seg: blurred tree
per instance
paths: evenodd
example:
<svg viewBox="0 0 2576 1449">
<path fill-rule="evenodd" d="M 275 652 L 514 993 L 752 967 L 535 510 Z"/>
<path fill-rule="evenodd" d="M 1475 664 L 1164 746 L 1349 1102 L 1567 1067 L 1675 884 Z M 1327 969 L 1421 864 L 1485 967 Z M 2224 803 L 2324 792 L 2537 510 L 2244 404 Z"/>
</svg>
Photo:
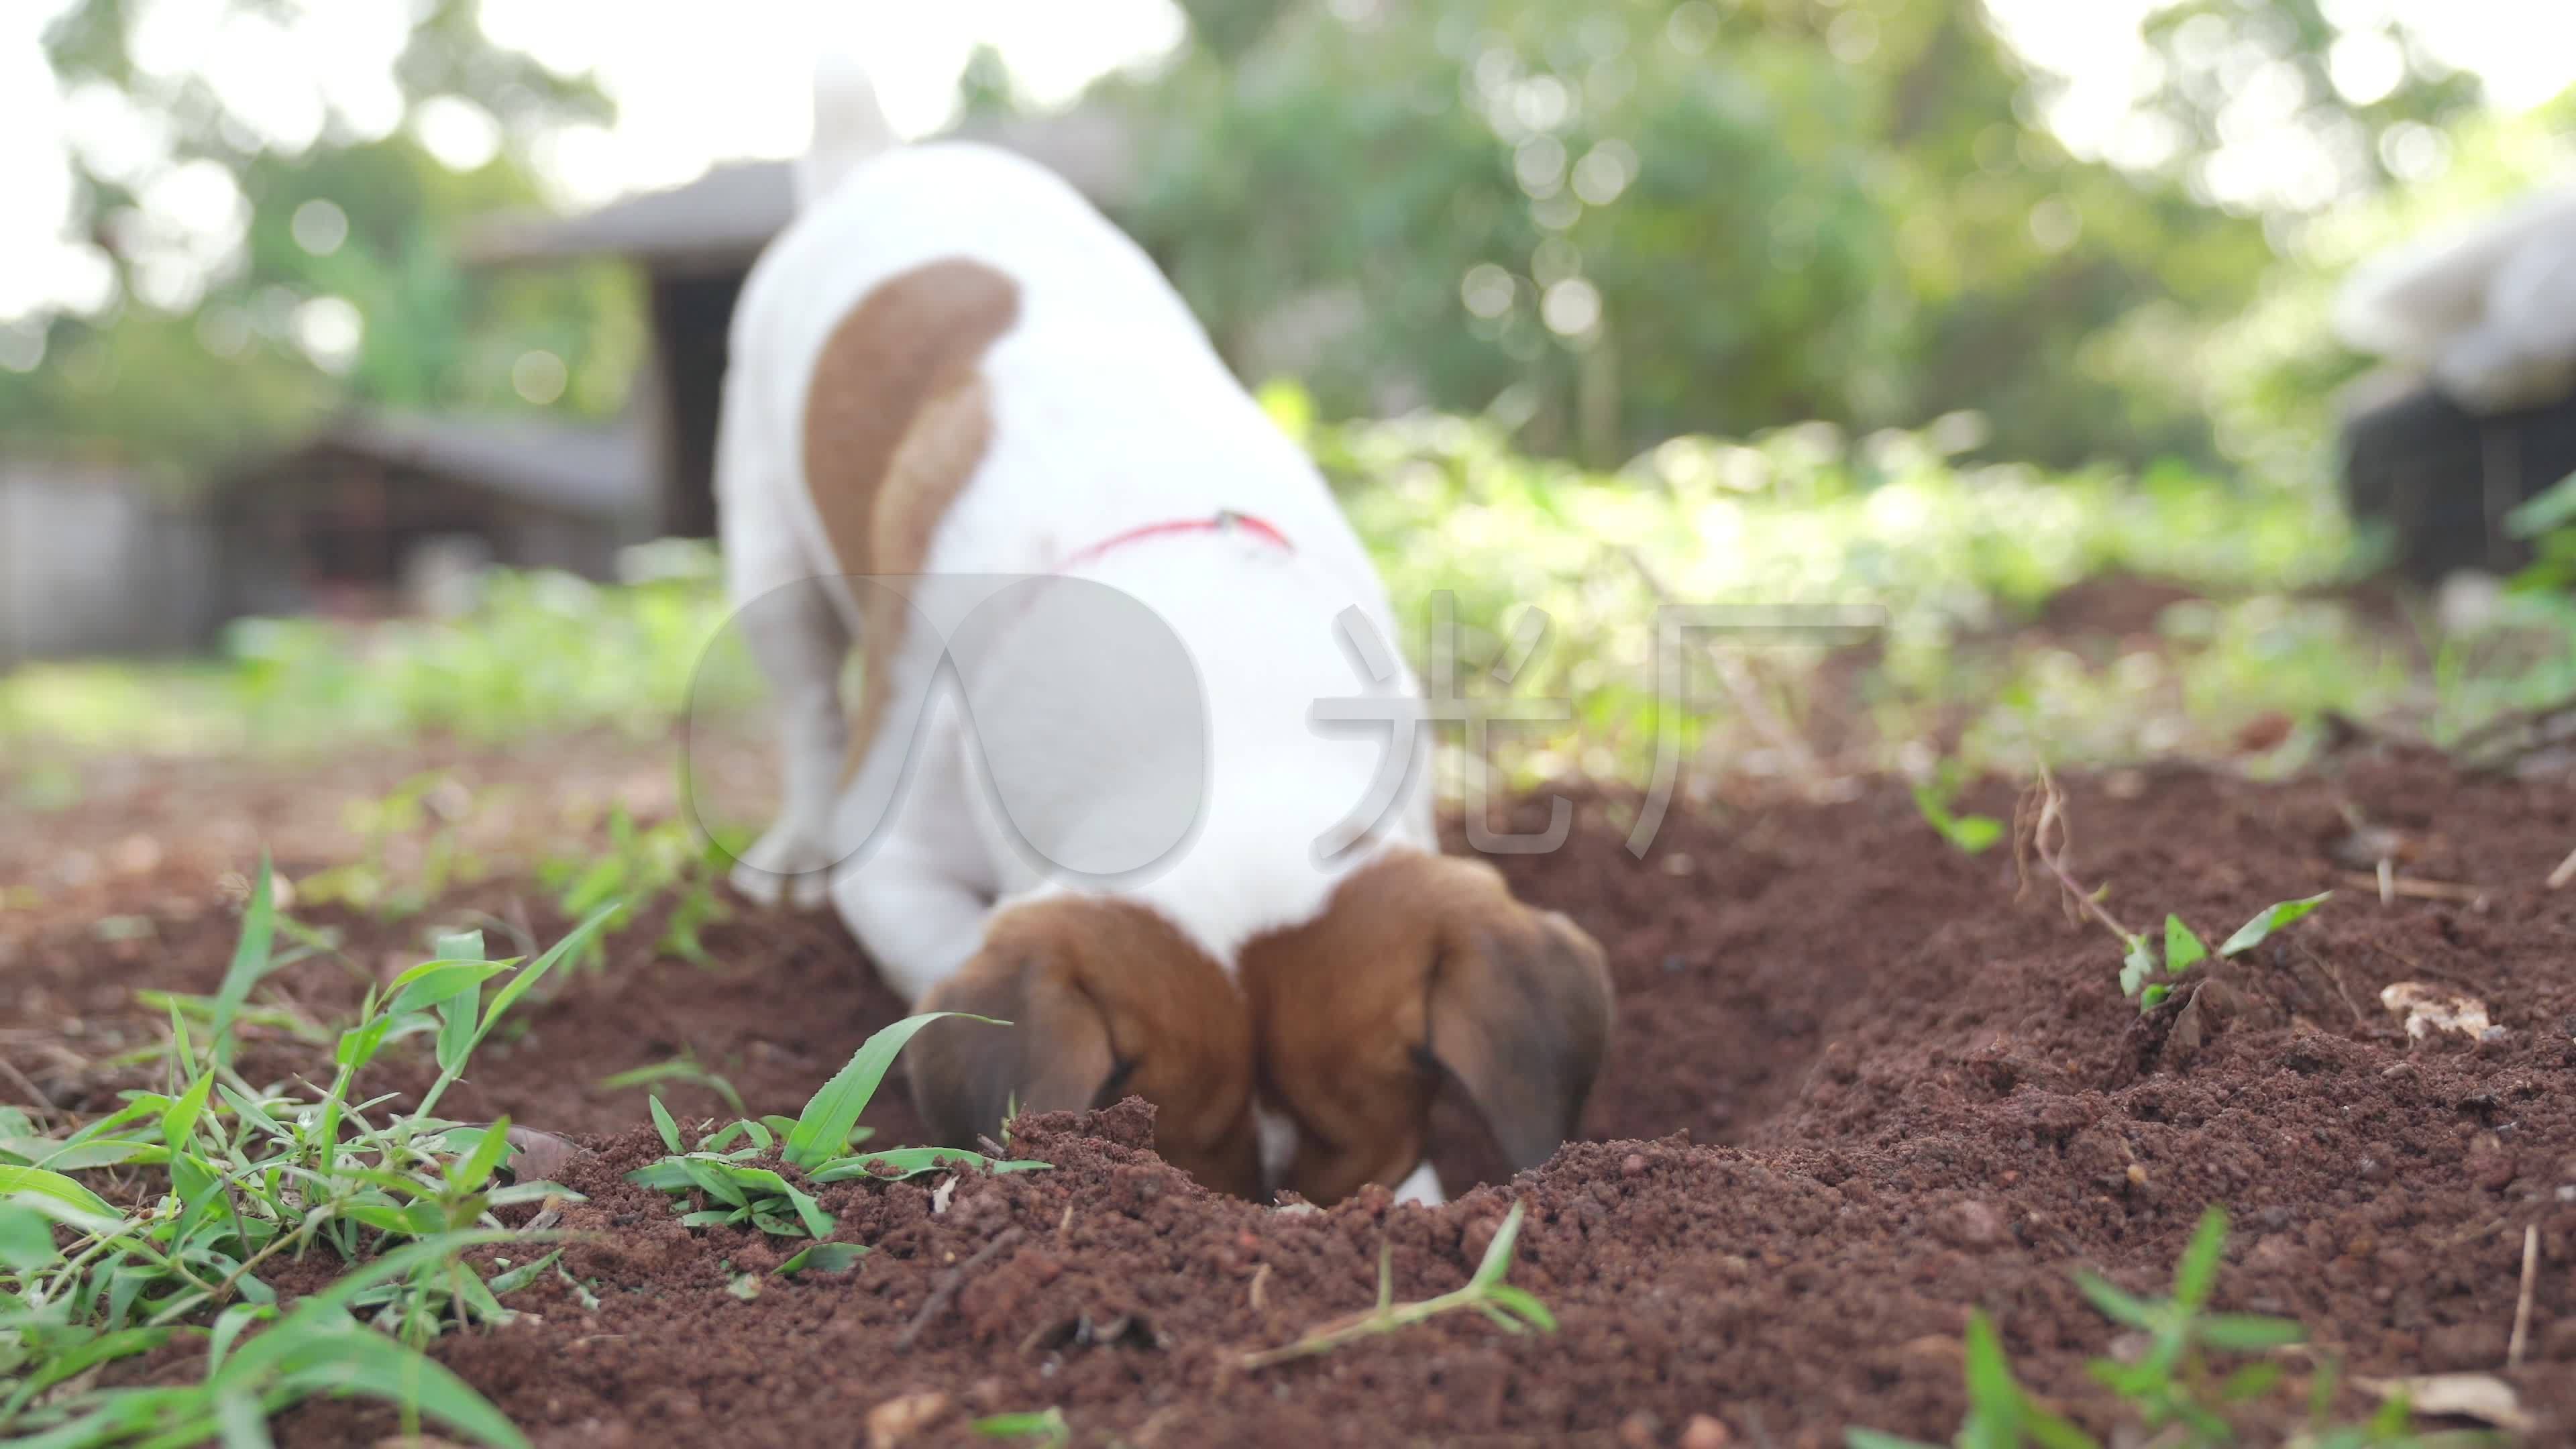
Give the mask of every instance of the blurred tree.
<svg viewBox="0 0 2576 1449">
<path fill-rule="evenodd" d="M 452 258 L 455 233 L 463 220 L 540 201 L 528 160 L 534 139 L 556 125 L 607 118 L 608 104 L 586 80 L 569 80 L 484 39 L 473 0 L 417 5 L 384 82 L 393 90 L 380 114 L 363 115 L 325 95 L 310 134 L 280 133 L 274 115 L 247 116 L 201 71 L 146 68 L 136 60 L 136 28 L 147 17 L 128 0 L 77 0 L 44 37 L 65 96 L 162 142 L 143 157 L 74 150 L 76 226 L 107 258 L 117 279 L 107 306 L 93 314 L 38 318 L 45 364 L 26 375 L 0 371 L 0 425 L 14 441 L 200 470 L 227 455 L 266 445 L 348 402 L 403 408 L 560 408 L 591 416 L 615 410 L 642 348 L 641 326 L 630 283 L 612 268 L 489 276 L 464 272 Z M 212 201 L 193 236 L 175 234 L 168 187 L 175 176 Z M 262 0 L 224 0 L 218 23 L 283 24 L 293 16 Z M 442 161 L 425 143 L 434 117 L 451 138 Z"/>
<path fill-rule="evenodd" d="M 1146 122 L 1148 188 L 1122 217 L 1166 266 L 1241 369 L 1304 374 L 1325 409 L 1348 415 L 1419 403 L 1498 411 L 1532 446 L 1606 459 L 1680 431 L 1742 432 L 1816 416 L 1866 428 L 1975 407 L 1991 419 L 1994 452 L 2052 463 L 2212 452 L 2189 353 L 2212 327 L 2248 304 L 2284 238 L 2264 233 L 2265 207 L 2214 207 L 2203 173 L 2241 123 L 2177 61 L 2144 113 L 2172 135 L 2156 165 L 2073 159 L 2040 120 L 2049 89 L 1994 32 L 1978 0 L 1612 0 L 1189 0 L 1194 43 L 1160 75 L 1105 87 Z M 2311 0 L 2202 0 L 2234 32 L 2261 37 L 2330 97 L 2339 40 Z M 2457 78 L 2406 65 L 2365 108 L 2372 124 L 2438 124 L 2471 94 Z M 2159 23 L 2158 36 L 2211 36 L 2185 19 Z"/>
</svg>

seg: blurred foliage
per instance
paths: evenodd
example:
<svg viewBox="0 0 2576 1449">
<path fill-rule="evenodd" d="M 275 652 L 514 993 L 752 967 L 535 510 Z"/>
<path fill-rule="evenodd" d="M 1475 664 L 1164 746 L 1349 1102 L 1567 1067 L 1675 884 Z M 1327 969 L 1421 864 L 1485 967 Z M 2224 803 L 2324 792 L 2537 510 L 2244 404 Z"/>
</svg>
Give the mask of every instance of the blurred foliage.
<svg viewBox="0 0 2576 1449">
<path fill-rule="evenodd" d="M 2190 358 L 2205 336 L 2253 299 L 2292 213 L 2214 204 L 2221 143 L 2245 140 L 2247 85 L 2261 80 L 2265 123 L 2308 136 L 2328 160 L 2356 147 L 2362 161 L 2305 201 L 2340 201 L 2385 179 L 2373 143 L 2398 128 L 2448 124 L 2476 91 L 2421 56 L 2365 106 L 2346 103 L 2327 78 L 2327 53 L 2341 36 L 2311 0 L 2201 0 L 2155 21 L 2164 79 L 2132 122 L 2148 140 L 2119 166 L 2074 160 L 2039 120 L 2055 81 L 2029 75 L 1973 0 L 1617 0 L 1574 6 L 1546 0 L 1194 0 L 1192 45 L 1165 71 L 1103 88 L 1147 123 L 1146 192 L 1121 216 L 1171 273 L 1239 369 L 1307 378 L 1328 415 L 1489 411 L 1532 450 L 1605 462 L 1677 433 L 1739 433 L 1811 416 L 1865 429 L 1974 407 L 1994 419 L 1994 454 L 2068 467 L 2096 458 L 2214 457 Z"/>
<path fill-rule="evenodd" d="M 45 34 L 58 86 L 167 143 L 136 170 L 106 167 L 75 147 L 76 227 L 112 263 L 118 284 L 103 312 L 41 319 L 44 363 L 31 373 L 0 372 L 0 429 L 13 443 L 201 473 L 242 451 L 272 444 L 350 402 L 409 409 L 518 410 L 551 404 L 580 416 L 616 411 L 645 344 L 641 304 L 630 277 L 609 265 L 530 273 L 470 272 L 455 261 L 456 234 L 467 220 L 541 202 L 528 159 L 534 140 L 566 122 L 606 120 L 608 104 L 588 82 L 564 79 L 483 39 L 473 0 L 422 4 L 394 68 L 405 123 L 382 133 L 332 108 L 310 143 L 271 136 L 231 112 L 203 76 L 148 73 L 132 57 L 138 8 L 127 0 L 78 0 Z M 143 205 L 154 181 L 212 165 L 236 197 L 240 236 L 207 266 L 170 265 L 172 220 Z M 503 144 L 477 168 L 454 171 L 427 152 L 411 124 L 429 103 L 490 118 Z M 512 369 L 532 350 L 552 351 L 566 366 L 561 399 L 521 396 Z M 359 324 L 354 355 L 309 345 L 314 305 L 354 307 Z M 261 0 L 220 0 L 227 19 L 267 16 Z"/>
<path fill-rule="evenodd" d="M 243 619 L 226 629 L 218 661 L 170 668 L 98 664 L 30 665 L 0 679 L 0 739 L 217 754 L 436 733 L 489 742 L 597 726 L 658 737 L 692 699 L 718 709 L 755 697 L 749 674 L 729 651 L 715 649 L 728 616 L 710 547 L 674 542 L 655 549 L 698 561 L 692 569 L 662 561 L 649 581 L 608 587 L 557 572 L 488 572 L 476 607 L 460 618 L 352 625 L 319 619 Z"/>
<path fill-rule="evenodd" d="M 2576 691 L 2576 605 L 2555 594 L 2518 595 L 2448 635 L 2346 585 L 2367 561 L 2331 504 L 2296 490 L 2233 486 L 2169 465 L 2135 476 L 2100 467 L 2066 473 L 1964 461 L 1977 420 L 1950 416 L 1919 432 L 1849 433 L 1813 423 L 1730 441 L 1698 435 L 1665 442 L 1614 474 L 1516 453 L 1491 421 L 1439 416 L 1366 424 L 1318 424 L 1308 395 L 1286 386 L 1265 390 L 1264 404 L 1323 461 L 1390 586 L 1405 652 L 1426 672 L 1445 630 L 1459 693 L 1473 700 L 1564 701 L 1559 720 L 1497 725 L 1497 763 L 1517 779 L 1571 772 L 1636 782 L 1652 771 L 1658 746 L 1656 615 L 1667 599 L 1717 606 L 1861 606 L 1883 612 L 1883 628 L 1695 641 L 1685 669 L 1685 707 L 1674 733 L 1720 779 L 1894 768 L 1926 777 L 1942 759 L 1980 770 L 2193 753 L 2288 769 L 2323 737 L 2329 711 L 2443 742 L 2493 714 Z M 599 587 L 556 574 L 489 574 L 480 606 L 461 619 L 353 628 L 306 620 L 244 621 L 214 664 L 34 666 L 0 678 L 0 799 L 60 800 L 59 771 L 86 751 L 133 748 L 208 753 L 326 746 L 434 732 L 493 742 L 606 726 L 645 742 L 759 702 L 763 686 L 731 631 L 709 548 L 667 542 L 644 583 Z M 1445 787 L 1459 790 L 1476 768 L 1454 738 L 1442 755 Z"/>
</svg>

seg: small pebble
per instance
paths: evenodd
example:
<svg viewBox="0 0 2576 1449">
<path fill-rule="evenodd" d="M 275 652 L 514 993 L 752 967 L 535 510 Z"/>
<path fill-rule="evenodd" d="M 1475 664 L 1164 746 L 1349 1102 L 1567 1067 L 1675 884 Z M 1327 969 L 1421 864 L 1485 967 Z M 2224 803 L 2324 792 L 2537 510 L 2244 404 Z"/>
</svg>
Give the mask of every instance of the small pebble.
<svg viewBox="0 0 2576 1449">
<path fill-rule="evenodd" d="M 1650 1413 L 1640 1410 L 1623 1417 L 1617 1432 L 1618 1443 L 1625 1449 L 1654 1449 L 1658 1442 L 1659 1420 Z"/>
<path fill-rule="evenodd" d="M 1630 1153 L 1622 1160 L 1621 1169 L 1623 1176 L 1630 1178 L 1644 1177 L 1648 1166 L 1646 1158 L 1642 1154 Z"/>
<path fill-rule="evenodd" d="M 1689 1420 L 1679 1442 L 1681 1449 L 1724 1449 L 1731 1441 L 1731 1434 L 1723 1422 L 1709 1415 L 1699 1414 Z"/>
</svg>

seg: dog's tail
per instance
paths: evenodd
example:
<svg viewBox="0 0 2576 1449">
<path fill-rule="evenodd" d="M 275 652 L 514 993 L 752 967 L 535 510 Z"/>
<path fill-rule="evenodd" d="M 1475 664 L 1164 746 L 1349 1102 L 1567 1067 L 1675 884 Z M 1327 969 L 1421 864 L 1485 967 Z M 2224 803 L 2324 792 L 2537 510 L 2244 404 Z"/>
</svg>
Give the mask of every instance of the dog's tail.
<svg viewBox="0 0 2576 1449">
<path fill-rule="evenodd" d="M 861 163 L 894 146 L 897 140 L 878 102 L 875 90 L 864 67 L 846 53 L 828 50 L 817 58 L 813 81 L 813 125 L 811 142 L 796 168 L 797 202 L 800 211 L 810 208 Z"/>
</svg>

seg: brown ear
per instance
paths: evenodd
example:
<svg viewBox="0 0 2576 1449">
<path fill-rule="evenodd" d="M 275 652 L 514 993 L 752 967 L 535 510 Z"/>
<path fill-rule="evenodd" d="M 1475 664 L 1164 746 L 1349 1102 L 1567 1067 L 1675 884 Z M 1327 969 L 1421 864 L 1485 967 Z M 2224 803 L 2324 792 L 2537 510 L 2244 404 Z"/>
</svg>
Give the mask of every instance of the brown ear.
<svg viewBox="0 0 2576 1449">
<path fill-rule="evenodd" d="M 953 978 L 932 990 L 919 1005 L 922 1011 L 959 1011 L 1012 1023 L 1007 1028 L 967 1021 L 941 1021 L 923 1028 L 907 1047 L 905 1058 L 914 1101 L 936 1145 L 971 1149 L 979 1136 L 997 1137 L 1010 1113 L 1092 1108 L 1117 1069 L 1107 1021 L 1061 961 L 1049 961 L 1016 941 L 989 945 Z"/>
<path fill-rule="evenodd" d="M 1012 906 L 988 921 L 982 950 L 957 974 L 924 996 L 920 1009 L 962 1011 L 1012 1022 L 1008 1028 L 958 1021 L 933 1022 L 915 1037 L 905 1053 L 916 1105 L 940 1145 L 970 1147 L 978 1135 L 998 1136 L 1005 1114 L 1101 1107 L 1132 1093 L 1155 1105 L 1157 1153 L 1205 1186 L 1249 1196 L 1259 1188 L 1257 1145 L 1251 1109 L 1253 1051 L 1249 1019 L 1227 974 L 1176 929 L 1146 907 L 1112 898 L 1066 895 Z"/>
<path fill-rule="evenodd" d="M 1604 1052 L 1615 1013 L 1604 951 L 1561 913 L 1532 911 L 1506 899 L 1446 924 L 1431 972 L 1427 1018 L 1428 1052 L 1468 1090 L 1515 1169 L 1541 1166 L 1576 1129 Z"/>
</svg>

